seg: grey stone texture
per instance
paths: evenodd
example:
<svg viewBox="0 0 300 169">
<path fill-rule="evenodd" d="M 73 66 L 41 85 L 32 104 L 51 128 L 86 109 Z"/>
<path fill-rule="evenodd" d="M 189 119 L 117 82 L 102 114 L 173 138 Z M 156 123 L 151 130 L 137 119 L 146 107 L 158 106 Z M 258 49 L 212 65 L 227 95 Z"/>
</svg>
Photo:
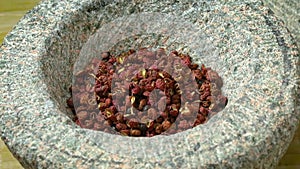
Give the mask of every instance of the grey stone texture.
<svg viewBox="0 0 300 169">
<path fill-rule="evenodd" d="M 246 2 L 236 1 L 202 0 L 198 1 L 184 0 L 150 0 L 115 1 L 101 0 L 72 0 L 68 1 L 52 0 L 45 0 L 26 14 L 6 37 L 0 49 L 0 127 L 1 137 L 14 155 L 25 168 L 125 168 L 161 168 L 165 169 L 188 168 L 275 168 L 291 141 L 299 122 L 299 56 L 297 47 L 285 25 L 260 1 L 251 0 Z M 71 84 L 74 66 L 81 56 L 80 51 L 91 36 L 99 30 L 109 35 L 113 34 L 112 30 L 123 27 L 112 27 L 124 18 L 145 13 L 150 15 L 154 13 L 164 16 L 163 20 L 171 20 L 175 23 L 188 23 L 183 30 L 175 26 L 165 31 L 162 20 L 150 18 L 144 20 L 147 30 L 156 26 L 156 33 L 171 36 L 165 44 L 158 43 L 157 47 L 183 48 L 190 53 L 195 62 L 211 67 L 220 74 L 224 82 L 223 92 L 229 99 L 227 107 L 210 119 L 207 123 L 174 135 L 148 138 L 131 138 L 79 128 L 71 119 L 73 114 L 66 107 L 65 100 L 69 97 L 68 88 Z M 293 22 L 288 22 L 292 32 L 297 33 L 297 28 L 293 28 Z M 129 27 L 136 24 L 134 20 L 130 20 Z M 103 28 L 107 25 L 111 26 L 111 30 Z M 141 41 L 142 35 L 136 38 Z M 300 34 L 294 34 L 298 39 Z"/>
</svg>

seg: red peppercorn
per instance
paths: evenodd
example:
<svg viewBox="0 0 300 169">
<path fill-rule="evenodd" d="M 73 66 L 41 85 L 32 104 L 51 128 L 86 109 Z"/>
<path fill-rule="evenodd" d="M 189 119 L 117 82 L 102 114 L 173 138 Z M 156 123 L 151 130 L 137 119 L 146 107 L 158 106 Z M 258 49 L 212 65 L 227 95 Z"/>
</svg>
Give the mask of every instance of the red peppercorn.
<svg viewBox="0 0 300 169">
<path fill-rule="evenodd" d="M 167 56 L 164 49 L 160 49 L 155 52 L 149 51 L 146 47 L 136 52 L 132 50 L 121 54 L 117 58 L 113 56 L 108 52 L 103 52 L 101 55 L 103 60 L 93 59 L 91 68 L 76 74 L 76 82 L 78 85 L 69 89 L 70 93 L 78 93 L 71 97 L 67 102 L 68 107 L 75 112 L 74 105 L 71 100 L 82 105 L 76 108 L 77 115 L 76 122 L 80 126 L 97 130 L 113 133 L 115 132 L 109 128 L 113 127 L 123 135 L 132 136 L 146 136 L 150 137 L 162 133 L 163 131 L 170 130 L 168 133 L 176 133 L 187 129 L 193 127 L 190 123 L 192 112 L 198 112 L 197 118 L 194 122 L 194 126 L 204 123 L 206 119 L 224 108 L 228 101 L 226 97 L 221 95 L 221 87 L 223 83 L 219 75 L 214 71 L 202 65 L 201 67 L 193 63 L 190 56 L 173 51 Z M 199 97 L 196 92 L 190 93 L 182 99 L 180 94 L 186 90 L 181 90 L 177 82 L 173 79 L 172 75 L 177 67 L 181 67 L 180 64 L 187 65 L 192 72 L 198 85 L 200 94 Z M 92 96 L 91 90 L 96 94 L 96 101 L 101 112 L 88 113 L 85 118 L 83 111 L 95 111 L 90 105 Z M 129 89 L 130 97 L 119 93 L 112 93 L 111 89 L 112 85 L 112 81 L 114 81 L 115 89 L 122 91 Z M 186 76 L 190 71 L 178 69 L 180 71 L 178 75 L 184 81 Z M 192 103 L 200 100 L 200 104 L 188 104 L 180 113 L 181 102 L 185 102 Z M 95 79 L 95 85 L 91 86 L 86 76 L 91 73 Z M 140 66 L 133 64 L 142 62 L 144 67 L 143 71 L 138 71 Z M 136 73 L 131 82 L 123 78 Z M 179 118 L 179 124 L 171 129 L 170 126 Z M 137 115 L 141 123 L 131 115 L 127 113 L 133 113 Z M 115 70 L 115 66 L 122 64 L 122 69 Z M 194 86 L 187 83 L 184 88 L 188 89 Z M 151 106 L 157 106 L 158 110 L 148 107 Z M 159 88 L 159 94 L 152 91 Z M 147 115 L 143 114 L 142 110 L 147 110 Z M 139 110 L 131 109 L 131 105 Z M 126 113 L 126 119 L 121 113 Z M 164 71 L 159 70 L 164 66 Z M 112 99 L 112 96 L 119 99 Z M 79 119 L 83 120 L 82 123 Z"/>
<path fill-rule="evenodd" d="M 123 123 L 124 121 L 124 115 L 119 113 L 116 114 L 116 119 L 119 123 Z"/>
<path fill-rule="evenodd" d="M 139 123 L 138 122 L 137 120 L 132 118 L 132 119 L 129 120 L 127 124 L 128 127 L 131 128 L 138 128 Z"/>
<path fill-rule="evenodd" d="M 162 124 L 161 126 L 160 124 L 156 126 L 155 129 L 155 133 L 157 134 L 161 134 L 163 130 Z"/>
<path fill-rule="evenodd" d="M 107 60 L 109 59 L 111 55 L 110 54 L 109 52 L 105 52 L 101 53 L 101 55 L 102 59 Z"/>
<path fill-rule="evenodd" d="M 128 136 L 130 135 L 130 130 L 126 129 L 127 130 L 122 130 L 120 131 L 121 135 Z"/>
<path fill-rule="evenodd" d="M 206 120 L 204 115 L 200 114 L 197 114 L 197 119 L 198 119 L 200 123 L 202 123 Z"/>
<path fill-rule="evenodd" d="M 153 120 L 148 121 L 146 124 L 147 129 L 148 127 L 148 131 L 152 131 L 154 128 L 154 124 L 155 124 Z"/>
<path fill-rule="evenodd" d="M 133 129 L 135 130 L 131 130 L 130 133 L 131 136 L 140 136 L 141 135 L 141 131 L 137 129 Z"/>
<path fill-rule="evenodd" d="M 162 123 L 162 127 L 164 131 L 165 131 L 170 128 L 171 124 L 171 122 L 167 120 L 166 120 Z"/>
<path fill-rule="evenodd" d="M 151 93 L 152 92 L 146 91 L 142 93 L 144 94 L 142 95 L 149 97 Z"/>
<path fill-rule="evenodd" d="M 144 106 L 147 104 L 147 100 L 146 99 L 143 99 L 141 100 L 140 101 L 138 109 L 140 110 L 143 110 Z"/>
<path fill-rule="evenodd" d="M 118 123 L 117 125 L 116 123 L 116 128 L 118 131 L 125 130 L 127 127 L 127 125 L 122 123 Z"/>
<path fill-rule="evenodd" d="M 140 87 L 136 86 L 135 87 L 131 89 L 132 94 L 138 94 L 140 91 Z"/>
<path fill-rule="evenodd" d="M 201 106 L 199 110 L 202 115 L 207 116 L 208 112 L 209 111 L 205 108 Z"/>
<path fill-rule="evenodd" d="M 68 107 L 74 107 L 73 100 L 72 96 L 71 98 L 67 99 L 67 103 Z"/>
<path fill-rule="evenodd" d="M 177 117 L 179 113 L 178 110 L 171 110 L 170 113 L 171 116 L 176 117 Z"/>
<path fill-rule="evenodd" d="M 110 107 L 110 106 L 112 102 L 110 98 L 107 98 L 105 101 L 105 105 L 106 107 Z"/>
<path fill-rule="evenodd" d="M 164 83 L 163 79 L 157 79 L 155 84 L 157 89 L 164 90 L 165 86 L 165 81 Z"/>
<path fill-rule="evenodd" d="M 189 66 L 191 63 L 190 57 L 186 56 L 185 55 L 182 59 L 182 63 L 185 65 Z"/>
</svg>

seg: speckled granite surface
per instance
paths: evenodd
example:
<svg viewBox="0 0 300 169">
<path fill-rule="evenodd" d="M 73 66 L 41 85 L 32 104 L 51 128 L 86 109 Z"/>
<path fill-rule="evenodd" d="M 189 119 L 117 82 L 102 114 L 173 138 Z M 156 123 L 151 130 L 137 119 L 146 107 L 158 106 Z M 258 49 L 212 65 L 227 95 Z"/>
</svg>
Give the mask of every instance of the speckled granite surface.
<svg viewBox="0 0 300 169">
<path fill-rule="evenodd" d="M 292 34 L 299 48 L 300 42 L 300 4 L 299 0 L 288 0 L 290 1 L 282 0 L 263 0 L 266 6 L 270 7 L 270 9 L 274 12 L 276 16 L 284 21 L 284 23 Z"/>
<path fill-rule="evenodd" d="M 251 1 L 246 3 L 239 1 L 171 1 L 156 1 L 136 0 L 129 3 L 122 1 L 111 2 L 103 0 L 78 0 L 68 1 L 50 0 L 43 2 L 26 15 L 6 38 L 0 50 L 0 94 L 0 125 L 1 137 L 25 168 L 274 168 L 285 151 L 297 127 L 299 120 L 299 54 L 287 30 L 260 1 Z M 227 107 L 204 125 L 170 136 L 159 136 L 151 138 L 130 138 L 82 129 L 75 125 L 70 119 L 71 115 L 66 108 L 65 99 L 69 96 L 67 88 L 71 83 L 73 67 L 79 56 L 81 48 L 93 33 L 120 18 L 128 15 L 132 16 L 140 12 L 145 13 L 156 12 L 171 19 L 180 18 L 192 25 L 187 25 L 199 31 L 199 37 L 203 37 L 211 44 L 187 42 L 186 48 L 198 63 L 204 63 L 219 72 L 224 82 L 223 93 L 230 99 Z M 170 38 L 169 44 L 174 44 L 178 41 L 187 41 L 191 35 L 187 32 L 185 37 Z M 199 50 L 194 44 L 198 44 L 206 50 Z"/>
</svg>

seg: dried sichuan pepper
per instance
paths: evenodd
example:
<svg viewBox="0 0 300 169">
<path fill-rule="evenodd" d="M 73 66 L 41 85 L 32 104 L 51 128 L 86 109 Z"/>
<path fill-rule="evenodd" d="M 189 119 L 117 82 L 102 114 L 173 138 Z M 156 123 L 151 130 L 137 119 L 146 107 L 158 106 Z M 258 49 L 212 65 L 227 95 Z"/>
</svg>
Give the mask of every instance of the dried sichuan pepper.
<svg viewBox="0 0 300 169">
<path fill-rule="evenodd" d="M 227 98 L 221 94 L 221 89 L 223 82 L 219 75 L 214 71 L 209 68 L 192 63 L 191 56 L 172 51 L 168 56 L 163 48 L 153 52 L 145 48 L 138 51 L 130 50 L 116 57 L 107 52 L 101 53 L 101 59 L 93 59 L 89 68 L 76 74 L 75 86 L 70 88 L 71 96 L 67 101 L 67 105 L 76 115 L 75 123 L 82 127 L 95 130 L 99 130 L 111 133 L 137 137 L 142 136 L 150 137 L 164 133 L 171 134 L 189 129 L 198 125 L 206 122 L 210 116 L 222 110 L 227 105 Z M 184 84 L 185 89 L 181 89 L 177 81 L 180 79 L 185 82 L 186 72 L 180 65 L 188 67 L 192 73 L 194 79 L 197 83 L 197 92 L 189 92 L 185 98 L 181 98 L 182 91 L 192 87 L 188 81 Z M 197 112 L 196 117 L 192 116 L 193 112 Z M 189 102 L 197 102 L 198 104 L 189 104 Z M 139 65 L 143 65 L 143 69 L 139 69 Z M 186 105 L 181 105 L 183 100 Z M 94 85 L 90 84 L 94 79 Z M 195 98 L 196 94 L 200 95 Z M 160 69 L 162 66 L 164 70 Z"/>
</svg>

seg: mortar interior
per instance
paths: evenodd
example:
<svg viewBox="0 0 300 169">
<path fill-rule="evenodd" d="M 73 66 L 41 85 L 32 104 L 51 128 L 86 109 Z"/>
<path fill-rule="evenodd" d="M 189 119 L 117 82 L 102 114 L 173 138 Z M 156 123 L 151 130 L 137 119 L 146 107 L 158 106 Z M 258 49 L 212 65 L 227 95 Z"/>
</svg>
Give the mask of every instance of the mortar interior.
<svg viewBox="0 0 300 169">
<path fill-rule="evenodd" d="M 200 65 L 203 64 L 214 69 L 219 70 L 223 69 L 222 61 L 217 55 L 216 50 L 209 37 L 203 34 L 197 35 L 197 33 L 202 33 L 199 29 L 194 27 L 195 33 L 188 36 L 189 37 L 196 36 L 198 42 L 189 40 L 181 34 L 173 35 L 180 31 L 179 27 L 185 25 L 184 21 L 177 18 L 176 23 L 177 25 L 175 29 L 169 29 L 168 33 L 161 31 L 174 25 L 174 19 L 168 21 L 171 16 L 167 15 L 151 14 L 152 18 L 151 21 L 155 23 L 157 19 L 162 19 L 164 24 L 158 23 L 156 27 L 164 27 L 159 30 L 144 30 L 139 27 L 135 29 L 135 25 L 129 25 L 125 28 L 121 28 L 122 25 L 114 26 L 124 19 L 126 21 L 127 18 L 118 18 L 114 21 L 101 27 L 101 21 L 97 20 L 94 15 L 86 15 L 78 14 L 78 17 L 74 16 L 71 20 L 66 23 L 62 22 L 60 26 L 66 28 L 52 33 L 52 36 L 48 37 L 47 42 L 46 55 L 42 57 L 41 62 L 45 82 L 52 99 L 59 105 L 60 110 L 66 114 L 69 118 L 74 119 L 74 115 L 66 107 L 66 100 L 70 95 L 68 88 L 71 87 L 73 74 L 81 70 L 85 69 L 93 58 L 99 58 L 101 52 L 106 51 L 111 51 L 116 55 L 131 49 L 137 50 L 143 47 L 148 47 L 154 50 L 160 48 L 165 48 L 169 52 L 173 50 L 190 54 L 194 62 Z M 130 17 L 129 21 L 143 22 L 146 16 L 136 19 L 137 16 Z M 122 31 L 122 36 L 115 37 L 114 35 Z M 101 36 L 106 36 L 103 38 L 98 38 Z"/>
</svg>

